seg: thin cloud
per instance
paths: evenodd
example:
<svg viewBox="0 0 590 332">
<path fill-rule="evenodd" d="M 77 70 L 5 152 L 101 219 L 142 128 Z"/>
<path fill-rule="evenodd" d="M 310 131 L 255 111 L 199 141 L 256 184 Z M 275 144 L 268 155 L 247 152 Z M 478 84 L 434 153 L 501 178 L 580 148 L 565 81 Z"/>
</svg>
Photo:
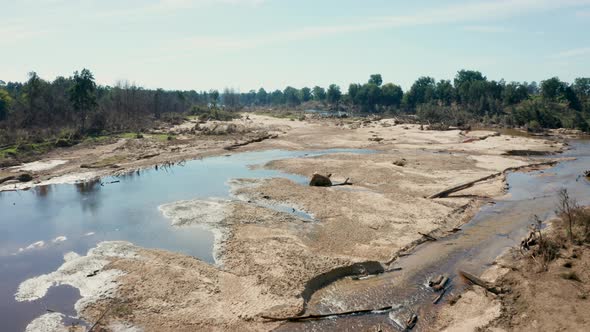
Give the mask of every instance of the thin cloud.
<svg viewBox="0 0 590 332">
<path fill-rule="evenodd" d="M 575 13 L 576 16 L 580 18 L 590 18 L 590 10 L 580 10 Z"/>
<path fill-rule="evenodd" d="M 559 59 L 577 57 L 581 56 L 590 55 L 590 47 L 586 47 L 582 48 L 579 48 L 568 50 L 552 55 L 551 58 Z"/>
<path fill-rule="evenodd" d="M 560 1 L 548 0 L 504 0 L 502 1 L 468 3 L 440 8 L 415 14 L 372 18 L 364 21 L 338 25 L 314 26 L 306 27 L 296 30 L 269 33 L 254 36 L 238 37 L 216 36 L 196 36 L 192 38 L 179 40 L 177 42 L 189 49 L 203 49 L 226 50 L 252 48 L 280 42 L 290 42 L 324 37 L 339 34 L 406 27 L 430 25 L 469 23 L 474 22 L 478 23 L 503 19 L 562 8 L 576 7 L 590 4 L 590 0 L 564 0 Z M 497 27 L 481 25 L 468 26 L 474 31 L 486 32 L 498 31 Z"/>
<path fill-rule="evenodd" d="M 463 30 L 472 32 L 485 33 L 497 33 L 508 32 L 512 30 L 502 26 L 477 25 L 474 25 L 472 26 L 467 26 L 463 27 Z"/>
<path fill-rule="evenodd" d="M 257 7 L 270 0 L 159 0 L 139 7 L 110 10 L 97 13 L 96 16 L 101 17 L 113 17 L 130 16 L 139 17 L 143 15 L 161 14 L 163 11 L 170 12 L 174 12 L 182 10 L 187 10 L 217 5 L 225 5 Z"/>
<path fill-rule="evenodd" d="M 6 23 L 0 26 L 0 39 L 3 43 L 7 44 L 12 43 L 16 43 L 25 40 L 32 39 L 47 35 L 51 32 L 46 29 L 43 30 L 30 27 L 23 23 L 9 22 L 11 23 Z"/>
</svg>

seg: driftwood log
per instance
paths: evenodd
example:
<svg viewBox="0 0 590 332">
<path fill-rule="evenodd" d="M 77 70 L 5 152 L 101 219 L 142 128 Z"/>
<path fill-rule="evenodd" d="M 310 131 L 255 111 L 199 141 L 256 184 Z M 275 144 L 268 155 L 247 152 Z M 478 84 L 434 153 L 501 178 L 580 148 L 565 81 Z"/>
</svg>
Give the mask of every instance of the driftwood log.
<svg viewBox="0 0 590 332">
<path fill-rule="evenodd" d="M 526 168 L 542 166 L 553 165 L 557 163 L 557 161 L 548 161 L 550 162 L 545 162 L 525 165 L 517 167 L 511 167 L 506 169 L 501 172 L 496 173 L 483 177 L 479 179 L 462 184 L 446 189 L 438 193 L 432 195 L 428 197 L 430 199 L 447 197 L 449 194 L 469 188 L 476 184 L 480 182 L 486 181 L 505 174 L 508 172 L 521 170 Z"/>
<path fill-rule="evenodd" d="M 280 317 L 275 317 L 263 315 L 259 316 L 264 319 L 276 321 L 299 321 L 329 318 L 343 316 L 360 314 L 364 314 L 381 311 L 387 311 L 392 310 L 398 308 L 397 306 L 390 306 L 386 307 L 373 309 L 367 309 L 328 314 L 313 315 L 315 314 L 298 316 Z"/>
<path fill-rule="evenodd" d="M 437 284 L 432 286 L 432 289 L 436 291 L 438 291 L 443 290 L 445 286 L 449 280 L 448 276 L 443 276 L 442 280 Z"/>
<path fill-rule="evenodd" d="M 477 285 L 487 290 L 488 291 L 497 295 L 504 293 L 506 293 L 508 290 L 497 286 L 491 283 L 485 281 L 479 278 L 474 275 L 464 271 L 459 271 L 459 274 L 473 284 Z"/>
<path fill-rule="evenodd" d="M 244 146 L 254 143 L 261 142 L 267 139 L 273 139 L 278 137 L 278 135 L 274 134 L 266 134 L 246 141 L 244 142 L 238 143 L 224 147 L 225 150 L 233 150 L 238 148 Z"/>
<path fill-rule="evenodd" d="M 436 241 L 438 240 L 434 237 L 430 235 L 420 232 L 417 233 L 420 235 L 421 235 L 430 241 Z"/>
<path fill-rule="evenodd" d="M 347 179 L 343 182 L 341 183 L 332 184 L 332 186 L 338 186 L 353 185 L 353 183 L 351 183 L 349 178 L 345 178 Z"/>
<path fill-rule="evenodd" d="M 451 287 L 449 286 L 450 287 L 443 288 L 441 293 L 433 300 L 432 304 L 437 304 L 442 298 L 445 295 L 446 291 Z"/>
</svg>

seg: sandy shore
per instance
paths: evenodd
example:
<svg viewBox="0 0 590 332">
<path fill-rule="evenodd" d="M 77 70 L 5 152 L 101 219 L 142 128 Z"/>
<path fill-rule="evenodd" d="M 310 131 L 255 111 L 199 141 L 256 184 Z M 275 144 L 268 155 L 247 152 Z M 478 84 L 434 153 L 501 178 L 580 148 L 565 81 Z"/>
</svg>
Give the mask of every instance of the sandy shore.
<svg viewBox="0 0 590 332">
<path fill-rule="evenodd" d="M 504 180 L 501 176 L 446 198 L 432 200 L 425 197 L 451 186 L 477 179 L 508 168 L 533 163 L 525 157 L 505 156 L 509 150 L 559 151 L 562 147 L 560 143 L 534 138 L 505 136 L 486 131 L 462 132 L 458 130 L 441 132 L 422 130 L 416 125 L 395 125 L 393 119 L 368 122 L 346 120 L 294 121 L 251 115 L 249 125 L 279 134 L 278 138 L 246 146 L 236 151 L 272 149 L 308 150 L 339 148 L 372 149 L 374 153 L 358 154 L 338 153 L 309 158 L 301 158 L 273 161 L 264 167 L 307 176 L 314 173 L 331 174 L 335 183 L 349 178 L 355 185 L 329 188 L 310 187 L 280 178 L 257 181 L 247 181 L 248 185 L 234 186 L 233 193 L 244 201 L 222 203 L 224 212 L 210 215 L 225 231 L 219 250 L 219 265 L 212 266 L 191 257 L 163 251 L 134 248 L 137 257 L 114 258 L 102 271 L 119 270 L 116 297 L 100 299 L 83 307 L 82 316 L 89 321 L 96 321 L 108 307 L 112 309 L 101 320 L 100 325 L 112 329 L 113 324 L 131 324 L 147 331 L 233 330 L 257 331 L 274 329 L 278 324 L 262 319 L 261 315 L 295 315 L 303 308 L 302 293 L 308 280 L 335 268 L 367 261 L 387 262 L 398 253 L 423 241 L 422 233 L 444 236 L 450 230 L 466 222 L 476 212 L 484 197 L 496 197 L 504 194 Z M 191 143 L 172 152 L 168 145 L 158 156 L 148 159 L 128 159 L 118 164 L 120 171 L 149 166 L 162 162 L 226 153 L 221 147 L 236 140 L 228 137 Z M 117 154 L 132 142 L 120 141 L 109 145 L 100 146 L 92 153 L 81 148 L 48 156 L 47 160 L 68 160 L 49 169 L 38 170 L 38 183 L 79 172 L 81 163 L 89 163 L 89 156 Z M 295 206 L 315 217 L 311 221 L 256 205 L 261 201 Z M 181 218 L 178 227 L 185 223 L 200 222 L 201 217 Z M 112 174 L 113 169 L 98 169 L 93 176 Z M 140 150 L 130 150 L 129 155 L 139 155 Z M 191 210 L 190 202 L 184 202 L 186 210 Z"/>
</svg>

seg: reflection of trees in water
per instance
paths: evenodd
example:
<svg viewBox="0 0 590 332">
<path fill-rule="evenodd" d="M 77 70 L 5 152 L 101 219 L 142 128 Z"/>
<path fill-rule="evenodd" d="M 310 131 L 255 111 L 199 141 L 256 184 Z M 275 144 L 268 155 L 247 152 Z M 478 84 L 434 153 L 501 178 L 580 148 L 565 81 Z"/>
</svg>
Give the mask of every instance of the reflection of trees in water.
<svg viewBox="0 0 590 332">
<path fill-rule="evenodd" d="M 98 191 L 100 186 L 100 180 L 98 179 L 94 179 L 96 180 L 91 180 L 84 182 L 75 183 L 75 186 L 78 193 L 82 195 L 87 195 Z"/>
<path fill-rule="evenodd" d="M 48 195 L 52 190 L 52 186 L 50 185 L 42 185 L 44 186 L 40 186 L 34 187 L 34 191 L 33 191 L 37 197 L 42 198 L 46 198 Z"/>
<path fill-rule="evenodd" d="M 97 179 L 88 181 L 75 184 L 76 190 L 82 197 L 80 201 L 83 211 L 88 211 L 95 212 L 100 206 L 100 196 L 98 193 L 100 189 L 101 185 L 100 179 Z"/>
<path fill-rule="evenodd" d="M 141 170 L 138 169 L 138 170 L 127 172 L 117 175 L 117 177 L 123 180 L 131 180 L 141 175 Z"/>
</svg>

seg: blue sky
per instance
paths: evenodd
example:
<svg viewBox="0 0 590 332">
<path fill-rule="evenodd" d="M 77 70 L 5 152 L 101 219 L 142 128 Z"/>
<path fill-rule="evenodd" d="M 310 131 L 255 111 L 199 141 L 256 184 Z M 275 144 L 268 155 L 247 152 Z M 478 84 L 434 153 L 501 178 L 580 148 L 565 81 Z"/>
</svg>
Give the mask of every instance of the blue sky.
<svg viewBox="0 0 590 332">
<path fill-rule="evenodd" d="M 350 82 L 365 82 L 370 74 L 381 73 L 385 82 L 393 82 L 407 89 L 417 77 L 426 75 L 441 79 L 452 79 L 458 69 L 478 69 L 491 79 L 539 81 L 555 75 L 566 81 L 590 76 L 590 0 L 405 1 L 385 0 L 127 0 L 0 0 L 0 80 L 25 81 L 28 71 L 35 71 L 45 79 L 52 79 L 59 75 L 68 76 L 75 70 L 85 67 L 91 69 L 99 83 L 112 85 L 122 79 L 150 88 L 210 90 L 230 87 L 243 92 L 263 86 L 268 90 L 278 88 L 338 84 L 345 90 Z"/>
</svg>

